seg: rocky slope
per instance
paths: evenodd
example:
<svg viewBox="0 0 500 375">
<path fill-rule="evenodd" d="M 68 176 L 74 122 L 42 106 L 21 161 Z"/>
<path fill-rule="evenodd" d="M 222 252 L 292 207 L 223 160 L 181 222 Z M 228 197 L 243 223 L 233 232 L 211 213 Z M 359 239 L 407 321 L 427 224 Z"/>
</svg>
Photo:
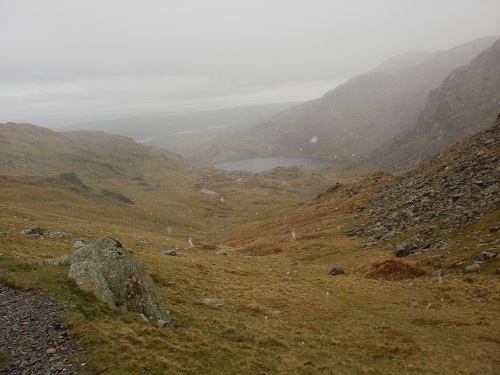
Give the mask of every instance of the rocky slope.
<svg viewBox="0 0 500 375">
<path fill-rule="evenodd" d="M 406 170 L 417 164 L 424 157 L 437 153 L 454 143 L 476 132 L 485 128 L 494 121 L 500 107 L 500 39 L 469 64 L 458 68 L 449 75 L 438 89 L 432 91 L 429 95 L 428 101 L 415 126 L 378 149 L 365 159 L 377 168 L 393 172 Z"/>
<path fill-rule="evenodd" d="M 0 369 L 0 374 L 77 374 L 84 368 L 78 362 L 77 354 L 83 350 L 79 345 L 70 339 L 67 326 L 61 323 L 60 315 L 68 310 L 57 303 L 54 298 L 48 296 L 39 291 L 32 290 L 25 292 L 0 284 L 0 348 L 9 352 L 12 358 L 10 364 Z"/>
<path fill-rule="evenodd" d="M 490 128 L 455 145 L 444 152 L 425 161 L 417 168 L 401 176 L 396 184 L 382 189 L 368 201 L 364 207 L 359 207 L 358 211 L 362 212 L 361 216 L 367 219 L 367 223 L 349 228 L 348 235 L 367 237 L 363 246 L 370 246 L 380 242 L 393 242 L 397 256 L 406 256 L 445 248 L 452 243 L 460 244 L 460 238 L 445 239 L 448 234 L 466 225 L 474 223 L 488 213 L 497 212 L 500 208 L 500 114 L 498 119 Z M 482 245 L 494 255 L 498 250 L 498 239 L 490 242 L 484 240 Z M 489 229 L 491 233 L 497 233 L 494 237 L 498 237 L 498 224 L 493 218 L 493 224 Z"/>
<path fill-rule="evenodd" d="M 322 97 L 292 108 L 271 117 L 254 127 L 200 148 L 193 160 L 216 162 L 241 159 L 246 157 L 282 155 L 291 156 L 303 156 L 350 160 L 359 155 L 366 154 L 381 145 L 397 133 L 407 130 L 414 124 L 425 105 L 429 91 L 439 86 L 450 72 L 459 66 L 466 64 L 494 42 L 495 38 L 483 38 L 436 54 L 428 60 L 390 74 L 382 71 L 364 74 L 354 78 L 326 94 Z"/>
</svg>

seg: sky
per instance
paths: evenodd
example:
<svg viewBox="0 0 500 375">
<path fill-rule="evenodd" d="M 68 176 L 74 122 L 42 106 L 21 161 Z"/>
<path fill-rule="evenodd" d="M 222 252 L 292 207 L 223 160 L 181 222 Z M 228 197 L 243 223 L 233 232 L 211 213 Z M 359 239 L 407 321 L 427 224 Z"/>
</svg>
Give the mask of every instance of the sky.
<svg viewBox="0 0 500 375">
<path fill-rule="evenodd" d="M 500 0 L 197 0 L 84 0 L 0 0 L 0 122 L 26 122 L 53 128 L 83 121 L 141 115 L 153 115 L 277 102 L 304 101 L 316 98 L 352 77 L 370 70 L 391 56 L 408 51 L 433 51 L 445 49 L 485 36 L 500 35 Z"/>
</svg>

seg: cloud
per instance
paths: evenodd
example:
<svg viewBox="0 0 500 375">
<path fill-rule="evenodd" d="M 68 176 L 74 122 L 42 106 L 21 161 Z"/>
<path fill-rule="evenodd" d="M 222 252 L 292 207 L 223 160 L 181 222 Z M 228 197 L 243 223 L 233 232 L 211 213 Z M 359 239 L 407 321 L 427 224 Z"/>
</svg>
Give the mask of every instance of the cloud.
<svg viewBox="0 0 500 375">
<path fill-rule="evenodd" d="M 264 99 L 274 101 L 310 99 L 316 85 L 316 96 L 323 95 L 326 83 L 339 82 L 370 69 L 388 57 L 409 50 L 430 50 L 445 49 L 482 36 L 500 34 L 496 16 L 500 11 L 500 4 L 496 1 L 443 0 L 439 1 L 363 0 L 350 1 L 318 0 L 224 0 L 202 1 L 191 0 L 147 1 L 89 0 L 78 2 L 59 0 L 14 0 L 0 2 L 0 121 L 43 118 L 47 121 L 63 117 L 69 112 L 78 117 L 79 111 L 92 109 L 92 113 L 127 113 L 133 110 L 145 112 L 187 103 L 229 102 Z"/>
</svg>

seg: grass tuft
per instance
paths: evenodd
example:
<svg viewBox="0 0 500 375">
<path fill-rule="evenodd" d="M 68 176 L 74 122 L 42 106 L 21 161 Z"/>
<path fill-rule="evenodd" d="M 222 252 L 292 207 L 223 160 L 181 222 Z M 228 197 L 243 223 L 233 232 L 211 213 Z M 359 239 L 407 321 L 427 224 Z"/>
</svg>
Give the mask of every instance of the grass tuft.
<svg viewBox="0 0 500 375">
<path fill-rule="evenodd" d="M 12 359 L 10 355 L 7 351 L 3 350 L 0 350 L 0 369 L 1 369 L 9 365 L 10 364 Z"/>
<path fill-rule="evenodd" d="M 246 307 L 251 313 L 256 315 L 259 314 L 264 315 L 266 314 L 266 310 L 259 304 L 255 302 L 251 302 L 251 303 L 246 306 Z"/>
</svg>

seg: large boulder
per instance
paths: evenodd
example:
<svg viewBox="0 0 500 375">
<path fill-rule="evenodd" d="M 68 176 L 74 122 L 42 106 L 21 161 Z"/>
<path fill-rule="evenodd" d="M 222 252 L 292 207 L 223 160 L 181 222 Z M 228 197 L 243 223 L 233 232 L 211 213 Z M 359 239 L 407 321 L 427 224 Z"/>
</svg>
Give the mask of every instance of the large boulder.
<svg viewBox="0 0 500 375">
<path fill-rule="evenodd" d="M 163 301 L 158 294 L 152 279 L 146 272 L 140 262 L 132 258 L 119 242 L 109 237 L 103 237 L 94 244 L 83 247 L 71 255 L 69 261 L 70 265 L 69 277 L 74 279 L 82 290 L 93 293 L 98 299 L 112 306 L 116 306 L 124 310 L 132 311 L 167 322 L 170 326 L 169 314 Z"/>
</svg>

